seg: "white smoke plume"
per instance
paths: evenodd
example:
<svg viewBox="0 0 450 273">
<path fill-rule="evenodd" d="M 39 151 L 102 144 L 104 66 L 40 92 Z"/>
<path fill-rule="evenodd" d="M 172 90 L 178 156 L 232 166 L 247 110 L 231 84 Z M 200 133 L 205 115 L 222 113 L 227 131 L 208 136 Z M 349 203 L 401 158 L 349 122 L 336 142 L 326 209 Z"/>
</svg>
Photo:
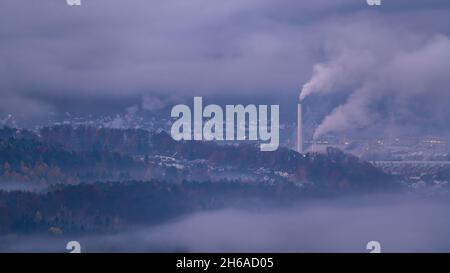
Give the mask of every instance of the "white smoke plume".
<svg viewBox="0 0 450 273">
<path fill-rule="evenodd" d="M 357 127 L 367 127 L 378 123 L 389 117 L 402 116 L 413 118 L 415 114 L 409 107 L 408 102 L 426 96 L 435 98 L 430 101 L 439 105 L 445 104 L 449 105 L 447 99 L 438 99 L 438 97 L 446 97 L 450 87 L 450 40 L 448 36 L 437 33 L 430 35 L 413 34 L 403 29 L 383 25 L 378 22 L 358 25 L 342 25 L 331 30 L 326 47 L 326 53 L 327 61 L 315 65 L 311 79 L 303 86 L 300 96 L 300 101 L 312 94 L 327 94 L 335 92 L 343 92 L 348 96 L 345 103 L 336 107 L 322 122 L 316 129 L 313 138 L 317 138 L 325 134 L 342 131 Z M 392 101 L 389 108 L 381 110 L 375 108 L 375 104 L 387 100 Z M 439 113 L 428 113 L 431 118 Z"/>
</svg>

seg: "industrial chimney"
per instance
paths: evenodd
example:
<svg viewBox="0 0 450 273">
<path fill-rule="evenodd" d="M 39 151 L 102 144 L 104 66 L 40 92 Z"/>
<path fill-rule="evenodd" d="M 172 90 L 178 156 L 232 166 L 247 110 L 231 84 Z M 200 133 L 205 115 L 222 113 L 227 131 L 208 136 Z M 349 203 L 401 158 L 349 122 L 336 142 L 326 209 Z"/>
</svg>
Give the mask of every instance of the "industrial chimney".
<svg viewBox="0 0 450 273">
<path fill-rule="evenodd" d="M 302 154 L 303 152 L 303 141 L 302 122 L 302 104 L 300 103 L 298 103 L 297 110 L 297 147 L 297 152 Z"/>
</svg>

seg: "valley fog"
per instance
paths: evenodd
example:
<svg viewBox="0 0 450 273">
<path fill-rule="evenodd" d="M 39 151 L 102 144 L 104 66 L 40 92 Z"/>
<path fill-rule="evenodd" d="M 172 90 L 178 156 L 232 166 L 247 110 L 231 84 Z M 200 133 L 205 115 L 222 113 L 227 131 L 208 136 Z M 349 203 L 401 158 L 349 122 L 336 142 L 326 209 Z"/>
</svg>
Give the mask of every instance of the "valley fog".
<svg viewBox="0 0 450 273">
<path fill-rule="evenodd" d="M 64 248 L 68 241 L 75 240 L 81 242 L 82 252 L 243 252 L 366 252 L 366 244 L 370 241 L 380 241 L 382 252 L 450 252 L 450 201 L 445 198 L 428 198 L 399 195 L 372 195 L 364 197 L 337 198 L 332 200 L 320 199 L 302 202 L 286 208 L 260 209 L 228 209 L 190 214 L 161 225 L 131 228 L 126 232 L 115 234 L 93 236 L 32 236 L 7 235 L 0 239 L 0 252 L 70 252 Z"/>
</svg>

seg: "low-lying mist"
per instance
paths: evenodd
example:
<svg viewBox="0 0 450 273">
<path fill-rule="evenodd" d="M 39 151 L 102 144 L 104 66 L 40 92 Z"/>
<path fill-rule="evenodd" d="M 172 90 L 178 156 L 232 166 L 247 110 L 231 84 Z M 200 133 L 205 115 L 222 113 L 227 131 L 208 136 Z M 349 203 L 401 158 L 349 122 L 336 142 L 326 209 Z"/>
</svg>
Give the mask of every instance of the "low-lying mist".
<svg viewBox="0 0 450 273">
<path fill-rule="evenodd" d="M 0 191 L 4 191 L 8 192 L 15 191 L 38 192 L 46 190 L 48 186 L 41 184 L 34 183 L 28 182 L 6 181 L 8 182 L 1 182 L 0 185 Z"/>
<path fill-rule="evenodd" d="M 383 252 L 450 252 L 450 201 L 445 198 L 428 198 L 398 195 L 374 195 L 363 197 L 324 199 L 301 202 L 288 208 L 264 210 L 229 209 L 191 214 L 177 220 L 156 226 L 131 228 L 128 232 L 114 234 L 79 237 L 7 236 L 0 239 L 0 250 L 8 252 L 67 252 L 64 247 L 68 241 L 75 240 L 81 242 L 82 252 L 172 252 L 176 251 L 187 252 L 368 252 L 365 245 L 370 241 L 380 241 Z"/>
</svg>

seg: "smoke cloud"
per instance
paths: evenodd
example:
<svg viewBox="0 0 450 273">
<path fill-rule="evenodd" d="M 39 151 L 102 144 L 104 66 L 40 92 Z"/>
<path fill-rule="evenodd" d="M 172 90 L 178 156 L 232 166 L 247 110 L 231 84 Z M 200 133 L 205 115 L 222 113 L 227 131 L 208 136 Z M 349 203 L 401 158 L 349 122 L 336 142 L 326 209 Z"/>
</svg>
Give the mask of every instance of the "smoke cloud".
<svg viewBox="0 0 450 273">
<path fill-rule="evenodd" d="M 359 127 L 372 127 L 380 124 L 402 126 L 401 122 L 415 120 L 419 122 L 413 126 L 424 128 L 428 125 L 437 123 L 441 121 L 441 116 L 446 113 L 445 105 L 449 105 L 449 93 L 450 79 L 448 75 L 450 68 L 450 36 L 437 33 L 427 34 L 410 31 L 401 27 L 388 25 L 378 20 L 361 20 L 359 25 L 351 24 L 344 24 L 333 28 L 327 39 L 326 56 L 327 61 L 319 63 L 314 66 L 312 78 L 303 86 L 300 96 L 301 101 L 313 94 L 327 95 L 333 93 L 343 93 L 346 97 L 346 101 L 332 110 L 315 130 L 314 139 L 328 133 L 339 132 Z M 434 105 L 434 109 L 430 109 L 428 104 Z"/>
</svg>

